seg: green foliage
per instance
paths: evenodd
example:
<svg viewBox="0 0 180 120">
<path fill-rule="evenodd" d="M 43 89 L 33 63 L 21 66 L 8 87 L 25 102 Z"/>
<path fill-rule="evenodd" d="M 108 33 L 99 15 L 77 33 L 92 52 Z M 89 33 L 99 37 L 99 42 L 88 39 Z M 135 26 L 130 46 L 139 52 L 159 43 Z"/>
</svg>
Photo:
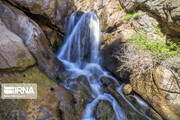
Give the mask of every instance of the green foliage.
<svg viewBox="0 0 180 120">
<path fill-rule="evenodd" d="M 133 15 L 129 13 L 127 14 L 125 14 L 127 15 L 123 17 L 123 20 L 129 21 Z"/>
<path fill-rule="evenodd" d="M 127 15 L 123 17 L 123 20 L 129 21 L 132 17 L 135 19 L 136 19 L 140 16 L 139 13 L 132 13 L 134 14 L 129 13 L 127 14 L 125 14 Z"/>
<path fill-rule="evenodd" d="M 140 16 L 139 13 L 134 13 L 133 16 L 134 19 L 136 19 Z"/>
<path fill-rule="evenodd" d="M 156 56 L 157 57 L 161 57 L 166 58 L 170 56 L 174 57 L 180 55 L 180 54 L 178 50 L 180 47 L 180 45 L 177 44 L 172 42 L 169 40 L 166 41 L 166 42 L 161 39 L 154 39 L 150 37 L 147 33 L 147 31 L 143 30 L 145 31 L 140 32 L 133 36 L 133 37 L 130 41 L 133 45 L 139 48 L 145 49 L 149 51 L 150 53 L 151 51 L 151 54 Z"/>
<path fill-rule="evenodd" d="M 155 28 L 155 30 L 156 34 L 163 35 L 163 33 L 161 31 L 160 27 L 158 26 L 153 27 Z"/>
<path fill-rule="evenodd" d="M 122 9 L 121 5 L 120 7 L 119 5 L 117 8 L 118 11 L 121 11 Z"/>
</svg>

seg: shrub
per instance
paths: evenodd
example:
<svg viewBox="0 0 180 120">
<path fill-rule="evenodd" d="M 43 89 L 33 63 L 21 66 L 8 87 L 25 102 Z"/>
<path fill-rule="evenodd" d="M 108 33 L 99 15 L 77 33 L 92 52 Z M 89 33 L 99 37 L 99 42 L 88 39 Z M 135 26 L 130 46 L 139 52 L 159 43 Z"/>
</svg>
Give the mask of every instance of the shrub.
<svg viewBox="0 0 180 120">
<path fill-rule="evenodd" d="M 135 46 L 149 51 L 153 55 L 156 57 L 162 58 L 165 59 L 171 56 L 171 57 L 175 57 L 179 55 L 180 55 L 179 51 L 178 50 L 180 46 L 180 45 L 177 44 L 172 42 L 169 40 L 166 41 L 166 42 L 161 39 L 154 39 L 147 34 L 147 31 L 143 30 L 145 31 L 140 32 L 133 36 L 133 37 L 130 41 L 131 44 Z"/>
<path fill-rule="evenodd" d="M 136 19 L 140 16 L 139 13 L 132 13 L 134 14 L 129 13 L 127 14 L 125 14 L 127 15 L 123 17 L 123 20 L 129 21 L 132 17 L 135 19 Z"/>
<path fill-rule="evenodd" d="M 121 50 L 116 53 L 116 58 L 120 61 L 121 65 L 117 71 L 121 71 L 121 70 L 130 72 L 135 69 L 136 72 L 134 73 L 140 74 L 144 73 L 148 71 L 152 78 L 153 69 L 158 65 L 160 65 L 168 69 L 175 68 L 178 66 L 179 66 L 180 60 L 180 50 L 179 52 L 180 45 L 177 44 L 170 41 L 171 40 L 164 41 L 161 39 L 160 38 L 156 39 L 153 38 L 149 35 L 148 35 L 147 31 L 144 30 L 139 33 L 135 34 L 130 41 L 130 44 L 126 47 L 122 48 Z"/>
</svg>

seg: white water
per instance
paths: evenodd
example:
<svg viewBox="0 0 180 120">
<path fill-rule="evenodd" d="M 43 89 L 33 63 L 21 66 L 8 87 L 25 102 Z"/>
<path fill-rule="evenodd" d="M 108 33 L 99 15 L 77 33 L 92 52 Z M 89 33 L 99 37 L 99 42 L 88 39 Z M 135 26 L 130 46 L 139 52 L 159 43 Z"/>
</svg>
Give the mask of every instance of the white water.
<svg viewBox="0 0 180 120">
<path fill-rule="evenodd" d="M 71 78 L 76 78 L 84 74 L 87 78 L 93 93 L 92 96 L 94 100 L 86 106 L 82 120 L 95 120 L 94 115 L 93 117 L 93 112 L 99 100 L 105 100 L 110 102 L 114 110 L 116 120 L 127 120 L 126 115 L 112 95 L 105 93 L 103 93 L 101 89 L 102 89 L 100 79 L 103 76 L 105 76 L 113 79 L 115 83 L 119 86 L 119 84 L 117 80 L 111 76 L 105 71 L 103 71 L 103 70 L 99 64 L 99 48 L 101 36 L 99 22 L 98 18 L 94 12 L 90 12 L 83 14 L 77 23 L 75 23 L 75 21 L 76 13 L 73 13 L 70 18 L 69 22 L 68 31 L 66 35 L 66 41 L 64 45 L 61 49 L 57 57 L 63 62 L 66 68 L 66 70 L 72 73 Z"/>
</svg>

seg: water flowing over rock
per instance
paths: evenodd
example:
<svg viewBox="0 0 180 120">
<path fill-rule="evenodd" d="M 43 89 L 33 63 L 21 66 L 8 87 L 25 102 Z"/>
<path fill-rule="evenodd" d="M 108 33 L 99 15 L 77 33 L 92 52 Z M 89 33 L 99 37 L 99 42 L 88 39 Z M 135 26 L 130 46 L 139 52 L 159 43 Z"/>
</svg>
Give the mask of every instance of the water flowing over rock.
<svg viewBox="0 0 180 120">
<path fill-rule="evenodd" d="M 95 14 L 90 12 L 91 13 L 84 14 L 77 23 L 76 25 L 75 22 L 75 14 L 72 14 L 70 18 L 69 25 L 69 29 L 67 35 L 70 35 L 68 36 L 66 41 L 67 41 L 60 51 L 58 58 L 72 62 L 78 63 L 79 65 L 83 62 L 87 61 L 88 62 L 94 62 L 98 63 L 98 58 L 99 54 L 98 53 L 100 38 L 99 20 Z"/>
<path fill-rule="evenodd" d="M 71 33 L 67 33 L 69 36 L 66 37 L 66 42 L 58 55 L 58 58 L 63 61 L 63 62 L 67 68 L 68 71 L 72 72 L 73 75 L 70 77 L 77 77 L 81 75 L 85 75 L 87 78 L 93 93 L 92 96 L 94 98 L 93 102 L 89 103 L 86 108 L 82 119 L 84 120 L 91 119 L 95 119 L 93 115 L 93 112 L 99 100 L 106 100 L 110 102 L 115 112 L 116 120 L 123 119 L 121 120 L 126 120 L 126 117 L 123 111 L 120 107 L 115 99 L 111 95 L 104 93 L 102 93 L 101 89 L 100 76 L 104 75 L 105 76 L 108 74 L 104 71 L 102 69 L 99 65 L 99 52 L 100 34 L 99 21 L 95 13 L 91 12 L 83 14 L 76 24 L 75 25 L 74 20 L 76 16 L 75 17 L 73 13 L 70 19 L 69 28 Z M 87 61 L 83 60 L 88 57 Z M 88 55 L 90 56 L 85 56 Z"/>
<path fill-rule="evenodd" d="M 97 114 L 93 113 L 100 108 L 96 108 L 99 102 L 104 100 L 109 102 L 112 107 L 115 116 L 115 120 L 127 120 L 127 119 L 126 115 L 121 107 L 114 97 L 110 94 L 104 92 L 103 87 L 106 87 L 110 85 L 117 86 L 118 88 L 119 84 L 118 81 L 107 73 L 107 72 L 103 70 L 99 64 L 99 58 L 100 60 L 99 51 L 101 34 L 100 32 L 99 21 L 95 13 L 93 12 L 89 12 L 84 14 L 79 18 L 78 14 L 79 13 L 73 13 L 70 18 L 69 22 L 68 31 L 64 45 L 61 49 L 58 55 L 57 55 L 59 59 L 63 62 L 65 66 L 67 71 L 71 73 L 71 75 L 69 75 L 69 79 L 64 80 L 65 87 L 71 91 L 75 91 L 73 93 L 76 97 L 75 99 L 79 101 L 77 98 L 78 98 L 76 94 L 77 88 L 78 88 L 80 87 L 79 91 L 83 90 L 81 86 L 75 84 L 77 84 L 76 80 L 84 80 L 88 81 L 88 87 L 86 84 L 86 90 L 90 85 L 91 92 L 87 93 L 95 100 L 87 99 L 83 99 L 83 102 L 84 103 L 86 103 L 86 109 L 85 107 L 82 117 L 81 115 L 82 120 L 95 120 Z M 139 114 L 146 117 L 141 117 L 144 119 L 149 118 L 144 114 Z M 87 101 L 87 100 L 91 100 L 92 101 L 87 104 L 84 100 Z M 102 112 L 105 114 L 109 114 L 111 113 L 106 113 Z M 74 20 L 79 19 L 78 21 Z M 76 14 L 77 16 L 78 18 L 76 18 Z"/>
</svg>

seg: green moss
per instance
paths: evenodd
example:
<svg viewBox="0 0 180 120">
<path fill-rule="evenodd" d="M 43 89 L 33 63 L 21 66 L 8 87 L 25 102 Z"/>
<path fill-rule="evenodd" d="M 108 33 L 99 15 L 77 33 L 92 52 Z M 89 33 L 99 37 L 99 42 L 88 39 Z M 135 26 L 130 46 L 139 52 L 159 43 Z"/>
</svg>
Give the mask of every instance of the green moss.
<svg viewBox="0 0 180 120">
<path fill-rule="evenodd" d="M 102 120 L 107 120 L 107 115 L 105 113 L 102 118 Z"/>
<path fill-rule="evenodd" d="M 37 85 L 37 89 L 38 91 L 43 90 L 45 90 L 43 89 L 49 87 L 53 84 L 52 81 L 41 72 L 39 70 L 37 67 L 31 67 L 22 72 L 10 72 L 10 73 L 8 72 L 1 75 L 0 80 L 3 83 L 36 83 Z"/>
</svg>

